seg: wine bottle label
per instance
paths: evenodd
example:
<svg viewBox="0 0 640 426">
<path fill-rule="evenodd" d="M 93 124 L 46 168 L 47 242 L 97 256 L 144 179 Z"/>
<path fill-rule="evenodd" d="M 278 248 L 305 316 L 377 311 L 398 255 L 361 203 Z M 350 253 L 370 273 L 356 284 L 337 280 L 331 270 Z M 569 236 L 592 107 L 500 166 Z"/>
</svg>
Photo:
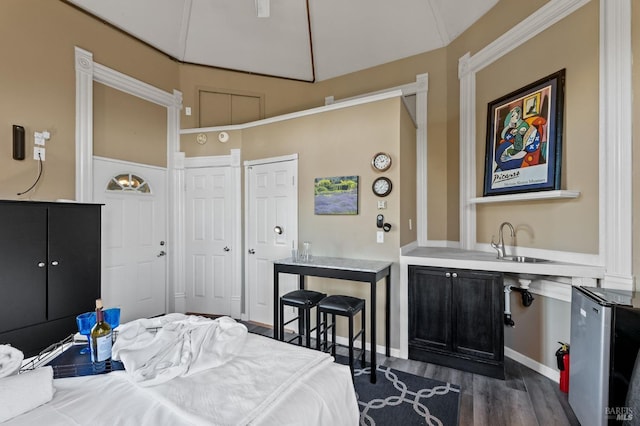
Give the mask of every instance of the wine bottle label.
<svg viewBox="0 0 640 426">
<path fill-rule="evenodd" d="M 107 360 L 111 358 L 112 348 L 112 333 L 110 332 L 106 335 L 95 338 L 91 338 L 91 356 L 93 362 L 102 362 Z"/>
</svg>

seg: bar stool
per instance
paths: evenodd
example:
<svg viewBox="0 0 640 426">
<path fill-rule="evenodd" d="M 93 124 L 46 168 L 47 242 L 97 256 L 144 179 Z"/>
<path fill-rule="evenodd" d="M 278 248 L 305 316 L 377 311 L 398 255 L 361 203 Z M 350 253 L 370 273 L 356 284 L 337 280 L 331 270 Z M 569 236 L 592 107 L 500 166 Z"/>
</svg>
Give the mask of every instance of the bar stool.
<svg viewBox="0 0 640 426">
<path fill-rule="evenodd" d="M 336 352 L 336 315 L 341 316 L 348 317 L 349 321 L 349 340 L 348 344 L 349 354 L 349 364 L 352 374 L 354 370 L 354 343 L 360 336 L 361 340 L 361 347 L 360 351 L 362 368 L 365 368 L 365 345 L 366 333 L 365 329 L 366 319 L 365 300 L 345 295 L 331 295 L 321 300 L 317 305 L 316 348 L 327 352 L 331 349 L 331 353 L 335 358 Z M 361 329 L 354 335 L 354 316 L 361 311 Z M 332 342 L 329 344 L 327 337 L 329 328 L 332 332 Z M 327 321 L 327 314 L 331 315 L 331 325 Z"/>
<path fill-rule="evenodd" d="M 303 334 L 306 338 L 306 347 L 311 348 L 311 343 L 310 339 L 311 335 L 311 331 L 316 330 L 310 328 L 310 310 L 314 307 L 326 296 L 326 294 L 310 290 L 302 290 L 292 291 L 280 297 L 280 324 L 279 339 L 284 342 L 284 326 L 298 319 L 298 335 L 288 340 L 287 343 L 291 343 L 294 339 L 299 339 L 298 343 L 301 347 L 303 342 Z M 284 306 L 292 306 L 298 308 L 298 316 L 284 323 Z"/>
</svg>

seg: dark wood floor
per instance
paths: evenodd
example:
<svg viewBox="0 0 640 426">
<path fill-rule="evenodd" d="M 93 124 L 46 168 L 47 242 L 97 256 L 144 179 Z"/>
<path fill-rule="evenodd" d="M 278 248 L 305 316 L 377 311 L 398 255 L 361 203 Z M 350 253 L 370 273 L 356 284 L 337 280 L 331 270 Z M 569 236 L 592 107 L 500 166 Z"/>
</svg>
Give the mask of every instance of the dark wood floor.
<svg viewBox="0 0 640 426">
<path fill-rule="evenodd" d="M 378 353 L 379 362 L 383 365 L 413 374 L 455 384 L 462 388 L 459 426 L 519 426 L 538 425 L 542 426 L 561 425 L 580 425 L 569 405 L 566 394 L 560 392 L 558 384 L 525 366 L 509 358 L 505 358 L 505 369 L 506 377 L 504 381 L 424 362 L 387 357 Z M 250 332 L 272 337 L 272 329 L 257 324 L 244 322 Z M 345 348 L 339 348 L 338 353 L 348 355 Z"/>
</svg>

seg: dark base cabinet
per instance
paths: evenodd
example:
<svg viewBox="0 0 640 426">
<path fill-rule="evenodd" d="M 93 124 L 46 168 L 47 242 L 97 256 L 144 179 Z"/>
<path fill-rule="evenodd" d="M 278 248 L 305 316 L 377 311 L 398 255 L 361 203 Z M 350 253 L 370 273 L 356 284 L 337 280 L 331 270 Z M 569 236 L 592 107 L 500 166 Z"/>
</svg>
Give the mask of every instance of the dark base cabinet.
<svg viewBox="0 0 640 426">
<path fill-rule="evenodd" d="M 75 318 L 78 314 L 93 310 L 96 298 L 100 297 L 101 253 L 101 205 L 89 204 L 14 201 L 0 201 L 0 344 L 9 344 L 23 351 L 26 357 L 34 355 L 48 346 L 77 331 Z"/>
<path fill-rule="evenodd" d="M 504 304 L 503 277 L 501 273 L 465 270 L 459 270 L 409 265 L 409 320 L 409 358 L 441 365 L 497 378 L 504 379 L 504 337 L 503 318 Z"/>
</svg>

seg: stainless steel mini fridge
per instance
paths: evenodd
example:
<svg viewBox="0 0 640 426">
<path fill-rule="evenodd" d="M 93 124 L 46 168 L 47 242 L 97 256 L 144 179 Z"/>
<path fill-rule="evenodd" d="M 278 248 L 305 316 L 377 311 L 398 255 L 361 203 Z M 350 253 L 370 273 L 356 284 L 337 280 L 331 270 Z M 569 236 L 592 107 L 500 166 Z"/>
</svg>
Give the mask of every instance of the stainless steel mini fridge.
<svg viewBox="0 0 640 426">
<path fill-rule="evenodd" d="M 640 413 L 634 413 L 625 404 L 629 384 L 640 344 L 640 295 L 634 292 L 613 290 L 591 287 L 573 287 L 572 292 L 570 350 L 569 393 L 569 403 L 582 426 L 620 424 L 633 418 L 637 420 Z"/>
</svg>

